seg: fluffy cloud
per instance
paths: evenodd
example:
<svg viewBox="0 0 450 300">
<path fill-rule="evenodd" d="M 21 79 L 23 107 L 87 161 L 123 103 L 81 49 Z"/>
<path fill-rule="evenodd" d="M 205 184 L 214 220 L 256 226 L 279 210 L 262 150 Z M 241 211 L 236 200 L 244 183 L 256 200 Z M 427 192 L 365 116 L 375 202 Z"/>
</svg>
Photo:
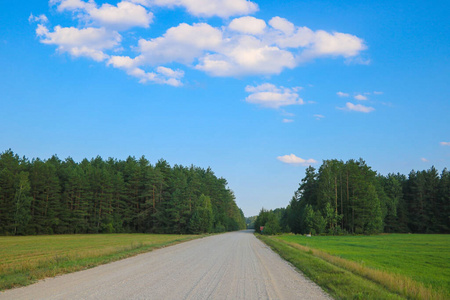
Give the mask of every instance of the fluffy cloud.
<svg viewBox="0 0 450 300">
<path fill-rule="evenodd" d="M 49 0 L 49 4 L 53 6 L 57 6 L 57 9 L 59 12 L 66 11 L 87 10 L 89 9 L 97 7 L 96 6 L 95 2 L 91 0 L 87 2 L 80 0 Z"/>
<path fill-rule="evenodd" d="M 297 155 L 291 154 L 290 155 L 278 156 L 277 159 L 285 163 L 290 164 L 294 164 L 306 166 L 317 163 L 317 161 L 313 159 L 308 159 L 306 160 L 296 156 Z"/>
<path fill-rule="evenodd" d="M 354 99 L 359 100 L 361 101 L 369 99 L 365 96 L 360 94 L 358 94 L 354 96 Z"/>
<path fill-rule="evenodd" d="M 213 76 L 231 76 L 275 74 L 281 73 L 284 68 L 294 68 L 296 64 L 293 54 L 288 51 L 272 46 L 267 45 L 257 38 L 252 36 L 242 35 L 228 39 L 216 53 L 209 53 L 200 58 L 200 63 L 195 67 Z"/>
<path fill-rule="evenodd" d="M 161 66 L 160 66 L 156 68 L 157 72 L 169 78 L 174 78 L 178 79 L 183 77 L 184 76 L 184 72 L 180 70 L 173 70 L 173 69 Z"/>
<path fill-rule="evenodd" d="M 314 31 L 306 27 L 297 27 L 286 19 L 278 17 L 274 17 L 269 21 L 269 25 L 273 28 L 273 31 L 268 33 L 267 39 L 271 40 L 278 46 L 282 48 L 305 48 L 297 56 L 298 62 L 304 62 L 318 57 L 331 56 L 333 57 L 342 56 L 346 58 L 355 57 L 362 51 L 368 49 L 363 40 L 351 34 L 336 32 L 330 33 L 322 30 Z"/>
<path fill-rule="evenodd" d="M 139 40 L 137 50 L 141 53 L 136 59 L 142 64 L 147 64 L 151 65 L 160 64 L 171 62 L 176 62 L 184 64 L 191 64 L 195 58 L 203 56 L 205 51 L 213 51 L 219 48 L 223 42 L 222 33 L 221 31 L 205 23 L 190 25 L 183 23 L 175 27 L 170 28 L 162 37 L 149 40 L 143 39 Z"/>
<path fill-rule="evenodd" d="M 295 121 L 292 119 L 286 119 L 286 118 L 281 121 L 284 123 L 291 123 Z"/>
<path fill-rule="evenodd" d="M 108 31 L 104 28 L 94 28 L 90 27 L 82 29 L 71 27 L 64 28 L 57 25 L 51 33 L 46 26 L 39 24 L 36 30 L 37 35 L 41 38 L 41 43 L 48 44 L 57 45 L 58 51 L 70 53 L 71 55 L 76 57 L 83 56 L 88 57 L 96 61 L 102 61 L 108 58 L 108 55 L 103 52 L 102 50 L 111 49 L 119 45 L 122 38 L 120 34 L 114 31 Z"/>
<path fill-rule="evenodd" d="M 425 158 L 421 158 L 421 161 L 424 162 L 429 162 L 429 160 Z"/>
<path fill-rule="evenodd" d="M 88 12 L 93 21 L 101 26 L 122 30 L 134 27 L 139 27 L 148 28 L 153 19 L 153 15 L 151 12 L 147 12 L 143 6 L 137 5 L 126 1 L 122 1 L 115 6 L 105 3 L 99 8 L 90 9 Z"/>
<path fill-rule="evenodd" d="M 358 53 L 366 49 L 367 48 L 364 43 L 361 39 L 353 35 L 344 33 L 334 32 L 331 34 L 322 30 L 315 32 L 315 33 L 312 47 L 304 52 L 303 57 L 307 58 L 311 57 L 326 56 L 337 56 L 352 57 L 358 55 Z"/>
<path fill-rule="evenodd" d="M 295 105 L 303 104 L 303 101 L 295 91 L 297 89 L 293 88 L 277 87 L 274 84 L 267 83 L 257 86 L 246 86 L 245 91 L 251 94 L 244 99 L 250 103 L 259 105 L 264 107 L 273 108 L 278 108 L 282 106 Z"/>
<path fill-rule="evenodd" d="M 353 111 L 367 113 L 374 111 L 375 109 L 372 107 L 365 106 L 360 104 L 356 104 L 356 105 L 349 102 L 347 102 L 346 105 L 346 107 L 342 109 Z"/>
<path fill-rule="evenodd" d="M 246 17 L 237 18 L 232 20 L 229 25 L 229 29 L 246 34 L 250 34 L 257 35 L 264 33 L 265 27 L 266 29 L 266 24 L 264 20 L 258 19 L 255 18 L 250 16 L 246 16 Z"/>
<path fill-rule="evenodd" d="M 450 142 L 440 142 L 440 145 L 445 146 L 450 146 Z"/>
<path fill-rule="evenodd" d="M 78 0 L 51 0 L 49 4 L 56 6 L 58 11 L 68 11 L 77 12 L 77 18 L 100 26 L 117 30 L 126 30 L 133 27 L 139 27 L 148 28 L 153 19 L 153 14 L 147 11 L 143 6 L 127 1 L 121 1 L 116 6 L 106 3 L 98 8 L 96 3 L 92 0 L 86 2 Z"/>
<path fill-rule="evenodd" d="M 349 95 L 350 94 L 346 93 L 340 91 L 336 93 L 339 97 L 349 97 Z"/>
<path fill-rule="evenodd" d="M 254 2 L 243 0 L 150 0 L 149 2 L 154 5 L 171 7 L 176 6 L 181 6 L 186 8 L 189 13 L 195 16 L 207 17 L 218 16 L 223 18 L 227 18 L 231 16 L 239 15 L 243 15 L 250 14 L 258 10 L 258 5 Z"/>
<path fill-rule="evenodd" d="M 38 17 L 30 16 L 30 21 L 39 22 L 36 32 L 42 43 L 55 45 L 58 51 L 68 53 L 75 57 L 87 57 L 97 61 L 106 61 L 107 65 L 125 70 L 130 75 L 145 81 L 168 83 L 165 79 L 161 81 L 152 79 L 162 77 L 170 79 L 171 85 L 180 85 L 181 71 L 170 74 L 164 70 L 166 64 L 180 64 L 186 67 L 202 71 L 212 76 L 223 76 L 272 75 L 281 73 L 284 69 L 293 69 L 305 61 L 322 57 L 355 57 L 366 48 L 363 40 L 350 34 L 335 32 L 330 33 L 322 30 L 314 31 L 306 27 L 299 27 L 281 17 L 273 17 L 267 24 L 264 20 L 249 16 L 232 19 L 227 26 L 214 27 L 204 22 L 191 24 L 182 23 L 169 29 L 161 36 L 148 39 L 138 37 L 137 45 L 123 44 L 123 37 L 128 37 L 133 42 L 137 39 L 128 33 L 122 36 L 121 32 L 135 27 L 148 28 L 152 22 L 154 16 L 148 9 L 157 6 L 173 7 L 178 6 L 185 7 L 192 15 L 206 17 L 217 16 L 225 18 L 235 15 L 242 15 L 254 12 L 259 8 L 255 3 L 245 0 L 124 0 L 114 5 L 105 3 L 100 6 L 93 0 L 50 0 L 50 5 L 55 6 L 58 12 L 71 12 L 78 26 L 67 27 L 55 26 L 53 33 L 43 24 L 47 21 L 44 15 Z M 267 91 L 247 97 L 249 102 L 275 107 L 302 103 L 295 90 L 281 92 Z M 120 55 L 119 51 L 128 50 L 133 49 L 136 54 L 132 56 Z M 150 73 L 145 68 L 154 68 Z M 339 96 L 349 96 L 340 92 Z"/>
<path fill-rule="evenodd" d="M 155 69 L 155 72 L 147 72 L 142 69 L 138 65 L 135 60 L 125 56 L 113 56 L 109 59 L 107 64 L 112 66 L 123 70 L 129 75 L 138 78 L 140 83 L 145 83 L 150 82 L 160 84 L 165 84 L 177 87 L 183 85 L 180 79 L 184 76 L 184 72 L 181 70 L 174 70 L 170 68 L 159 66 Z"/>
<path fill-rule="evenodd" d="M 287 36 L 291 36 L 294 32 L 295 28 L 294 24 L 283 18 L 276 16 L 278 17 L 273 17 L 269 22 L 270 26 L 274 27 L 273 28 L 282 32 Z"/>
<path fill-rule="evenodd" d="M 115 68 L 130 69 L 136 67 L 137 63 L 136 65 L 135 60 L 127 56 L 111 56 L 107 64 L 110 65 L 114 66 Z"/>
</svg>

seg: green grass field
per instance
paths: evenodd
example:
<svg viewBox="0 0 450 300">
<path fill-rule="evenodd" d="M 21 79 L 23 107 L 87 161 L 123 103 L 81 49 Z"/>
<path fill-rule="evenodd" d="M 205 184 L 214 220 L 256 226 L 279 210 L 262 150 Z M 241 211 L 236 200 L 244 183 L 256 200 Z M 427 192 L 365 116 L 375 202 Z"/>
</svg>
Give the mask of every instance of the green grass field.
<svg viewBox="0 0 450 300">
<path fill-rule="evenodd" d="M 450 235 L 388 234 L 390 235 L 364 236 L 318 236 L 308 237 L 296 235 L 285 235 L 270 237 L 269 239 L 280 242 L 287 246 L 295 247 L 297 252 L 302 251 L 349 271 L 361 277 L 368 279 L 389 290 L 405 297 L 421 299 L 427 298 L 450 299 Z M 417 291 L 410 292 L 415 287 Z"/>
<path fill-rule="evenodd" d="M 423 283 L 427 286 L 431 286 L 436 289 L 444 289 L 450 293 L 450 235 L 391 234 L 389 235 L 365 236 L 327 236 L 309 237 L 290 235 L 280 236 L 279 238 L 286 241 L 300 244 L 309 247 L 322 250 L 333 255 L 360 263 L 369 267 L 408 276 L 414 280 Z"/>
<path fill-rule="evenodd" d="M 0 290 L 26 285 L 43 278 L 76 271 L 106 263 L 183 241 L 190 240 L 201 236 L 189 235 L 166 235 L 144 234 L 93 234 L 89 235 L 67 235 L 0 237 Z"/>
</svg>

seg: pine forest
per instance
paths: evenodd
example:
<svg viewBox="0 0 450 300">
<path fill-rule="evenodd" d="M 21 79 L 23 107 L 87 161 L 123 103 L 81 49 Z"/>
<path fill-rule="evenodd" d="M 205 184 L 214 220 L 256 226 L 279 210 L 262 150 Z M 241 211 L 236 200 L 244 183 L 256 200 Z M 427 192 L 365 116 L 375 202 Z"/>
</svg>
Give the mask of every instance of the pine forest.
<svg viewBox="0 0 450 300">
<path fill-rule="evenodd" d="M 425 171 L 411 171 L 408 176 L 397 173 L 384 176 L 371 169 L 363 159 L 345 161 L 335 160 L 325 160 L 318 170 L 310 166 L 306 170 L 305 176 L 301 181 L 298 188 L 287 207 L 273 210 L 262 209 L 255 221 L 254 228 L 258 231 L 264 226 L 263 233 L 272 234 L 283 232 L 290 232 L 304 234 L 361 234 L 394 233 L 450 233 L 450 173 L 446 168 L 440 173 L 433 167 Z"/>
<path fill-rule="evenodd" d="M 90 160 L 84 159 L 78 163 L 69 157 L 62 162 L 56 155 L 46 160 L 21 158 L 9 149 L 0 155 L 0 235 L 62 234 L 79 233 L 120 233 L 124 232 L 157 233 L 202 233 L 232 231 L 245 228 L 245 219 L 243 213 L 236 204 L 234 194 L 228 187 L 225 179 L 216 177 L 211 168 L 205 169 L 193 166 L 187 167 L 179 165 L 170 166 L 163 158 L 153 165 L 144 156 L 138 159 L 130 156 L 125 160 L 94 158 Z"/>
</svg>

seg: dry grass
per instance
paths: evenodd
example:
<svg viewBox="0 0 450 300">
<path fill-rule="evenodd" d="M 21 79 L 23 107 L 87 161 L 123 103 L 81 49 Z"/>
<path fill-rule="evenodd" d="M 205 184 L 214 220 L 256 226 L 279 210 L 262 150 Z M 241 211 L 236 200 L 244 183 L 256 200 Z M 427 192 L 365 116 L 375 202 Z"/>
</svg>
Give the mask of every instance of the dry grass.
<svg viewBox="0 0 450 300">
<path fill-rule="evenodd" d="M 0 290 L 26 285 L 41 279 L 88 268 L 159 248 L 200 237 L 193 235 L 165 235 L 143 234 L 113 234 L 99 235 L 64 235 L 42 236 L 10 237 L 0 237 Z"/>
</svg>

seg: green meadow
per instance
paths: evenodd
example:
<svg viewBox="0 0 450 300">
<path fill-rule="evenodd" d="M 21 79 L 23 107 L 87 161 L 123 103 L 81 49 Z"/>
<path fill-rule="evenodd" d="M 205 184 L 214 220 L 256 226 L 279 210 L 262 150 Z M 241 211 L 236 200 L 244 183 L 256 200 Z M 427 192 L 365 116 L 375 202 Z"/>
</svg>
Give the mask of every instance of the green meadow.
<svg viewBox="0 0 450 300">
<path fill-rule="evenodd" d="M 194 235 L 124 234 L 84 234 L 82 235 L 60 235 L 38 236 L 14 236 L 10 237 L 0 236 L 0 290 L 26 285 L 43 278 L 86 269 L 102 264 L 121 259 L 158 248 L 193 239 L 202 236 Z"/>
<path fill-rule="evenodd" d="M 387 235 L 363 236 L 317 236 L 309 237 L 298 235 L 288 235 L 274 236 L 269 238 L 272 242 L 272 248 L 278 247 L 284 251 L 294 251 L 306 253 L 330 264 L 338 267 L 364 279 L 371 281 L 397 295 L 415 299 L 450 299 L 450 235 L 400 234 L 389 234 Z M 354 298 L 354 295 L 334 293 L 337 298 Z M 340 289 L 337 285 L 331 289 Z M 377 298 L 375 293 L 373 299 Z"/>
</svg>

